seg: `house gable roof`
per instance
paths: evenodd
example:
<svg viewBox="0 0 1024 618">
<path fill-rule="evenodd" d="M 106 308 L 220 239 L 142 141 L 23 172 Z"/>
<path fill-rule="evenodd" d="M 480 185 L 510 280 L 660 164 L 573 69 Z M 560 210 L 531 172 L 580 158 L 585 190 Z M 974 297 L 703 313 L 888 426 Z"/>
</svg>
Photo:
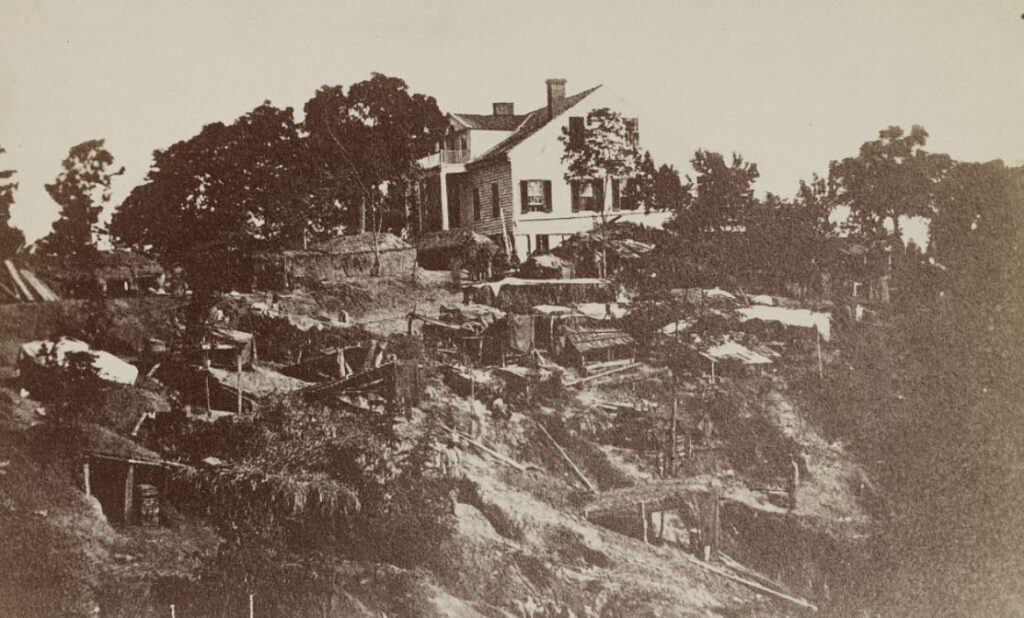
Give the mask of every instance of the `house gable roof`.
<svg viewBox="0 0 1024 618">
<path fill-rule="evenodd" d="M 526 115 L 522 123 L 512 134 L 489 150 L 471 161 L 468 165 L 472 166 L 487 161 L 492 161 L 505 155 L 514 148 L 540 130 L 563 113 L 573 107 L 602 86 L 599 85 L 564 99 L 549 119 L 546 105 Z"/>
<path fill-rule="evenodd" d="M 514 131 L 528 117 L 525 115 L 496 115 L 456 113 L 450 115 L 458 122 L 469 129 L 478 130 Z"/>
</svg>

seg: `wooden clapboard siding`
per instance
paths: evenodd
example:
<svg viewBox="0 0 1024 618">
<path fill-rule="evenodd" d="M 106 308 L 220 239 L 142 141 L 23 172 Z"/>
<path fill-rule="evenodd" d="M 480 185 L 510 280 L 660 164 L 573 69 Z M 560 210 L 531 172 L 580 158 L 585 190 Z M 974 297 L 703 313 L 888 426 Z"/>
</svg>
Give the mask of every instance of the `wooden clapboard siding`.
<svg viewBox="0 0 1024 618">
<path fill-rule="evenodd" d="M 462 228 L 470 229 L 486 236 L 500 236 L 503 232 L 500 218 L 494 216 L 492 205 L 492 184 L 498 184 L 499 205 L 505 220 L 505 227 L 511 233 L 514 226 L 513 193 L 510 162 L 503 160 L 492 162 L 469 171 L 460 196 Z M 475 221 L 473 208 L 474 190 L 478 190 L 480 198 L 480 219 Z"/>
</svg>

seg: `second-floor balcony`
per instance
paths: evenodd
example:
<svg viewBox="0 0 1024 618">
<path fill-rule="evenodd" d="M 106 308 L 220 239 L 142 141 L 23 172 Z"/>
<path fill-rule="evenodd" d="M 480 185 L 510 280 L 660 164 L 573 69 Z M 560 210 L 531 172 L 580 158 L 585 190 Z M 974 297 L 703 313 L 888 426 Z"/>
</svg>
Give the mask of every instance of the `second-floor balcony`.
<svg viewBox="0 0 1024 618">
<path fill-rule="evenodd" d="M 419 160 L 419 164 L 425 168 L 431 168 L 440 165 L 459 165 L 467 163 L 471 158 L 469 149 L 443 149 Z"/>
</svg>

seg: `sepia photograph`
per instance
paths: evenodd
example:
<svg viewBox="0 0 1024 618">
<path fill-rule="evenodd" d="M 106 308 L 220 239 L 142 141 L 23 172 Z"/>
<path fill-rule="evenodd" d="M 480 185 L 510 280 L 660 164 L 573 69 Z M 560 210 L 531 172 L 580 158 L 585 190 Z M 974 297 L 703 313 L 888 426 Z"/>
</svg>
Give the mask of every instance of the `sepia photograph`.
<svg viewBox="0 0 1024 618">
<path fill-rule="evenodd" d="M 539 618 L 1024 617 L 1024 0 L 521 0 L 179 0 L 0 0 L 0 532 L 0 618 Z"/>
</svg>

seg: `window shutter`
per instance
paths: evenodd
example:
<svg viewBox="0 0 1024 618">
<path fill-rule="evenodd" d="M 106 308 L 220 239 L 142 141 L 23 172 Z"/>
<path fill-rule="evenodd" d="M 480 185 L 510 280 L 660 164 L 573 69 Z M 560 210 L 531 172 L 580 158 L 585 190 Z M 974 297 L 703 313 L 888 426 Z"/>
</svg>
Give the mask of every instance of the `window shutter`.
<svg viewBox="0 0 1024 618">
<path fill-rule="evenodd" d="M 550 180 L 543 181 L 544 193 L 544 211 L 549 213 L 553 211 L 552 194 L 552 184 Z"/>
<path fill-rule="evenodd" d="M 492 205 L 492 214 L 493 218 L 498 218 L 501 213 L 500 209 L 499 192 L 499 187 L 497 183 L 491 183 Z"/>
<path fill-rule="evenodd" d="M 594 183 L 595 206 L 594 211 L 600 212 L 604 210 L 604 182 L 596 179 L 593 183 Z"/>
<path fill-rule="evenodd" d="M 521 180 L 520 183 L 521 212 L 524 213 L 528 212 L 528 185 L 526 180 Z"/>
<path fill-rule="evenodd" d="M 583 142 L 584 124 L 584 119 L 581 117 L 574 117 L 569 118 L 570 146 L 573 147 L 577 147 L 581 146 Z"/>
</svg>

